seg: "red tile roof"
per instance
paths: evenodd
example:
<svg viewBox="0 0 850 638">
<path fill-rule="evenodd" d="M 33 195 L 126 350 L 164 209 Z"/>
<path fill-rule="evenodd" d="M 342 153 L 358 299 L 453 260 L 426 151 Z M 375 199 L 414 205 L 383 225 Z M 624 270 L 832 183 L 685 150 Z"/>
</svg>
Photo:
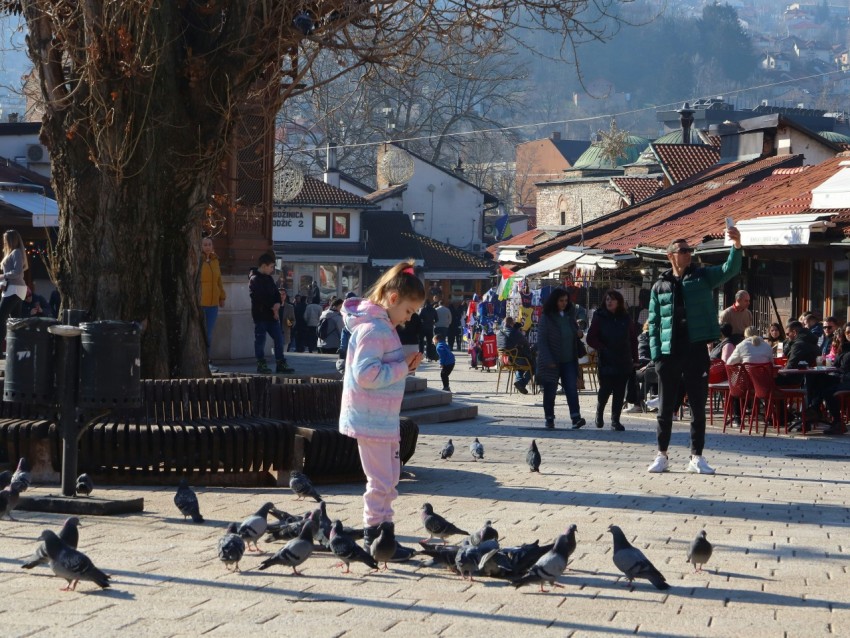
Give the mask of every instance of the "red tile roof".
<svg viewBox="0 0 850 638">
<path fill-rule="evenodd" d="M 529 230 L 487 247 L 486 251 L 495 257 L 499 248 L 504 245 L 533 246 L 542 238 L 546 238 L 551 235 L 547 232 L 536 229 Z"/>
<path fill-rule="evenodd" d="M 652 143 L 651 147 L 659 161 L 664 172 L 672 184 L 680 183 L 692 177 L 717 164 L 720 156 L 719 147 L 700 145 L 666 144 L 658 144 Z"/>
<path fill-rule="evenodd" d="M 694 181 L 674 187 L 665 195 L 620 210 L 584 225 L 584 246 L 622 254 L 639 246 L 666 247 L 673 239 L 684 238 L 693 244 L 698 244 L 714 234 L 719 236 L 726 215 L 738 219 L 755 216 L 761 207 L 788 197 L 780 198 L 774 191 L 767 199 L 755 198 L 755 189 L 743 200 L 735 194 L 751 185 L 756 187 L 767 178 L 778 180 L 791 180 L 799 175 L 772 176 L 775 169 L 801 166 L 803 157 L 799 155 L 785 155 L 715 166 Z M 532 263 L 580 241 L 581 230 L 575 229 L 526 251 Z M 703 212 L 719 201 L 723 204 L 711 209 L 717 215 Z M 728 202 L 734 202 L 735 206 L 729 207 Z M 765 214 L 783 214 L 775 211 Z"/>
<path fill-rule="evenodd" d="M 663 186 L 657 177 L 613 177 L 611 180 L 620 193 L 628 200 L 631 196 L 631 204 L 640 202 L 656 194 Z"/>
<path fill-rule="evenodd" d="M 334 208 L 338 207 L 347 208 L 373 208 L 373 204 L 362 197 L 328 184 L 315 178 L 305 175 L 303 187 L 297 196 L 290 200 L 277 204 L 285 207 L 296 206 L 313 206 Z"/>
</svg>

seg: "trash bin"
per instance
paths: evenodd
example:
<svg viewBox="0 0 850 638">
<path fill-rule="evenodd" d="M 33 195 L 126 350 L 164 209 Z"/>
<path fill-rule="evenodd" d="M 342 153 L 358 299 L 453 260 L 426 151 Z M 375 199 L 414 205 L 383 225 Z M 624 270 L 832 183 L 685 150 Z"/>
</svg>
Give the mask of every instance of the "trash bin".
<svg viewBox="0 0 850 638">
<path fill-rule="evenodd" d="M 41 317 L 29 317 L 18 319 L 9 319 L 7 323 L 7 335 L 6 366 L 3 397 L 4 401 L 34 404 L 50 404 L 55 402 L 54 365 L 54 341 L 47 328 L 58 323 L 57 319 Z"/>
<path fill-rule="evenodd" d="M 104 321 L 85 322 L 80 325 L 81 331 L 79 382 L 79 407 L 111 408 L 120 407 L 137 407 L 141 404 L 140 363 L 140 341 L 141 329 L 138 323 L 108 320 Z"/>
</svg>

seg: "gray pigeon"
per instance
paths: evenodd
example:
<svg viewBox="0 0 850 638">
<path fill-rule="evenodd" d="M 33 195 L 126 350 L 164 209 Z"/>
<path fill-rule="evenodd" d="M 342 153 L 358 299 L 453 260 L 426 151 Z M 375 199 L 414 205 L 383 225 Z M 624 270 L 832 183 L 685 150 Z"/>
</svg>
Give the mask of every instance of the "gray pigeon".
<svg viewBox="0 0 850 638">
<path fill-rule="evenodd" d="M 298 537 L 289 541 L 284 547 L 279 550 L 271 557 L 263 561 L 258 567 L 259 570 L 264 570 L 275 565 L 279 565 L 291 567 L 295 575 L 302 575 L 295 569 L 309 558 L 313 551 L 313 536 L 310 521 L 304 523 L 302 530 Z"/>
<path fill-rule="evenodd" d="M 317 502 L 321 502 L 322 498 L 317 491 L 308 477 L 303 473 L 293 470 L 290 474 L 289 486 L 298 497 L 299 501 L 305 497 L 311 497 Z"/>
<path fill-rule="evenodd" d="M 77 495 L 89 496 L 93 490 L 93 482 L 91 478 L 87 473 L 82 473 L 77 479 L 75 489 Z"/>
<path fill-rule="evenodd" d="M 531 443 L 526 455 L 526 462 L 530 468 L 530 472 L 538 472 L 541 464 L 541 456 L 534 439 Z"/>
<path fill-rule="evenodd" d="M 470 452 L 472 457 L 475 461 L 479 460 L 483 460 L 484 456 L 484 446 L 480 443 L 478 438 L 475 438 L 473 442 L 470 445 Z"/>
<path fill-rule="evenodd" d="M 374 558 L 368 553 L 349 536 L 344 534 L 342 522 L 336 519 L 331 526 L 329 547 L 333 554 L 342 561 L 336 566 L 345 566 L 344 573 L 350 573 L 350 562 L 362 562 L 372 569 L 377 571 L 378 565 Z"/>
<path fill-rule="evenodd" d="M 17 468 L 11 479 L 11 483 L 17 482 L 21 484 L 20 492 L 24 492 L 30 487 L 31 483 L 30 467 L 25 457 L 21 457 L 17 466 Z"/>
<path fill-rule="evenodd" d="M 372 557 L 377 563 L 383 563 L 383 570 L 389 569 L 387 563 L 395 557 L 397 544 L 394 533 L 394 525 L 383 523 L 379 527 L 379 534 L 375 541 L 371 543 L 369 550 Z"/>
<path fill-rule="evenodd" d="M 12 482 L 8 487 L 0 491 L 0 519 L 8 516 L 9 520 L 17 520 L 12 517 L 11 512 L 16 508 L 18 503 L 22 486 L 19 482 Z"/>
<path fill-rule="evenodd" d="M 695 568 L 695 572 L 702 572 L 702 566 L 707 563 L 711 556 L 713 551 L 713 545 L 706 539 L 706 530 L 701 530 L 696 536 L 690 545 L 687 558 L 687 562 L 692 563 Z"/>
<path fill-rule="evenodd" d="M 181 478 L 174 498 L 174 502 L 178 509 L 184 516 L 184 520 L 190 516 L 195 523 L 204 523 L 204 519 L 199 510 L 199 503 L 196 493 L 188 486 L 188 482 L 186 478 Z"/>
<path fill-rule="evenodd" d="M 620 528 L 615 525 L 610 525 L 609 529 L 613 537 L 613 561 L 616 567 L 625 574 L 630 586 L 636 578 L 643 578 L 649 580 L 658 590 L 665 590 L 671 588 L 664 577 L 653 565 L 640 549 L 633 547 L 629 542 Z"/>
<path fill-rule="evenodd" d="M 444 567 L 455 571 L 455 561 L 460 547 L 452 545 L 431 545 L 425 542 L 419 541 L 422 548 L 420 552 L 432 558 L 432 562 L 427 566 L 434 567 Z"/>
<path fill-rule="evenodd" d="M 484 554 L 478 566 L 479 572 L 486 576 L 492 577 L 513 579 L 522 575 L 530 569 L 540 558 L 554 547 L 554 542 L 541 547 L 536 539 L 533 543 L 527 543 L 520 546 L 494 549 Z"/>
<path fill-rule="evenodd" d="M 517 588 L 526 584 L 539 584 L 541 592 L 545 592 L 544 583 L 548 583 L 554 587 L 559 588 L 564 587 L 556 582 L 567 566 L 570 556 L 574 551 L 576 547 L 575 533 L 577 529 L 573 523 L 566 532 L 558 537 L 553 548 L 539 559 L 524 575 L 512 581 L 513 586 Z"/>
<path fill-rule="evenodd" d="M 293 517 L 291 521 L 285 524 L 282 522 L 275 524 L 268 524 L 267 529 L 268 533 L 264 542 L 271 542 L 275 540 L 290 540 L 298 537 L 301 532 L 304 523 L 311 519 L 312 512 L 299 517 Z"/>
<path fill-rule="evenodd" d="M 260 551 L 256 542 L 266 531 L 268 525 L 267 518 L 269 511 L 273 510 L 275 506 L 272 502 L 267 502 L 256 512 L 244 520 L 239 526 L 237 532 L 246 541 L 248 551 Z M 250 549 L 253 542 L 254 550 Z M 308 524 L 308 529 L 312 530 Z"/>
<path fill-rule="evenodd" d="M 452 440 L 453 439 L 449 439 L 442 449 L 440 453 L 440 459 L 447 460 L 453 456 L 454 452 L 454 446 Z"/>
<path fill-rule="evenodd" d="M 3 472 L 0 472 L 0 490 L 4 489 L 11 484 L 12 472 L 8 470 L 4 470 Z"/>
<path fill-rule="evenodd" d="M 429 532 L 430 536 L 428 539 L 424 539 L 423 542 L 430 542 L 436 537 L 441 539 L 445 544 L 447 536 L 456 535 L 469 535 L 469 533 L 457 527 L 438 514 L 435 514 L 431 503 L 424 503 L 421 509 L 421 516 L 424 527 Z"/>
<path fill-rule="evenodd" d="M 70 517 L 65 522 L 58 536 L 65 544 L 74 549 L 78 547 L 79 537 L 78 527 L 81 523 L 77 517 Z M 21 567 L 25 569 L 31 569 L 39 565 L 48 565 L 49 559 L 45 542 L 41 541 L 35 551 L 24 563 Z"/>
<path fill-rule="evenodd" d="M 55 533 L 49 530 L 44 530 L 38 539 L 44 542 L 49 559 L 50 567 L 56 575 L 67 580 L 68 584 L 62 591 L 71 591 L 75 590 L 77 583 L 84 580 L 93 582 L 104 589 L 109 587 L 109 577 L 95 566 L 87 556 L 63 542 Z"/>
<path fill-rule="evenodd" d="M 488 540 L 477 546 L 461 546 L 456 553 L 455 562 L 455 567 L 465 581 L 468 572 L 470 582 L 474 581 L 474 575 L 478 570 L 478 566 L 484 555 L 493 550 L 498 548 L 498 542 L 494 540 Z"/>
<path fill-rule="evenodd" d="M 490 540 L 498 540 L 499 536 L 498 531 L 492 527 L 492 522 L 488 519 L 482 528 L 471 534 L 467 538 L 462 541 L 461 545 L 479 546 L 482 542 Z"/>
<path fill-rule="evenodd" d="M 232 571 L 239 571 L 239 563 L 243 556 L 245 551 L 246 545 L 243 539 L 238 533 L 238 523 L 232 522 L 227 527 L 226 534 L 219 539 L 218 544 L 218 555 L 220 560 L 224 563 L 227 570 L 231 571 L 230 565 L 236 565 Z"/>
</svg>

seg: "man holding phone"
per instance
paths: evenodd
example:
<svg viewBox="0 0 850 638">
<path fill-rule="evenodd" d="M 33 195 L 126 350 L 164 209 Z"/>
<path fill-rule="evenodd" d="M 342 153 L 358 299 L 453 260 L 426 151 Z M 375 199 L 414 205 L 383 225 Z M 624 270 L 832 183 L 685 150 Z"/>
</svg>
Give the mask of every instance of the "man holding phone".
<svg viewBox="0 0 850 638">
<path fill-rule="evenodd" d="M 686 471 L 701 474 L 715 474 L 702 455 L 705 438 L 705 412 L 708 394 L 708 372 L 710 364 L 706 344 L 718 338 L 719 332 L 711 291 L 739 274 L 741 268 L 742 256 L 740 231 L 733 226 L 727 228 L 727 236 L 734 243 L 724 265 L 703 267 L 691 264 L 693 250 L 685 239 L 674 240 L 667 248 L 667 256 L 673 268 L 662 273 L 651 290 L 648 314 L 650 349 L 659 380 L 659 411 L 657 417 L 657 431 L 658 451 L 656 458 L 647 470 L 652 474 L 668 471 L 669 465 L 667 454 L 672 428 L 672 416 L 681 384 L 688 395 L 691 416 L 691 457 Z"/>
</svg>

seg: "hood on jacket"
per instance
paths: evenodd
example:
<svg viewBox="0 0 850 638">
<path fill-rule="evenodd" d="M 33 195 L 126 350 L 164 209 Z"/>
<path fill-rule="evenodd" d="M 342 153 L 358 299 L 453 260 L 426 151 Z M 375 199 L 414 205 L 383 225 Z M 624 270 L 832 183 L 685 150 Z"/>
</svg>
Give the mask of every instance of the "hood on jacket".
<svg viewBox="0 0 850 638">
<path fill-rule="evenodd" d="M 257 267 L 251 267 L 248 272 L 249 280 L 256 275 L 260 273 Z"/>
<path fill-rule="evenodd" d="M 479 296 L 477 294 L 473 294 L 472 300 L 475 302 L 478 302 L 479 300 Z"/>
<path fill-rule="evenodd" d="M 366 299 L 355 298 L 344 301 L 341 311 L 345 328 L 351 333 L 356 326 L 366 321 L 379 320 L 384 320 L 391 329 L 392 327 L 387 312 L 385 308 Z"/>
</svg>

